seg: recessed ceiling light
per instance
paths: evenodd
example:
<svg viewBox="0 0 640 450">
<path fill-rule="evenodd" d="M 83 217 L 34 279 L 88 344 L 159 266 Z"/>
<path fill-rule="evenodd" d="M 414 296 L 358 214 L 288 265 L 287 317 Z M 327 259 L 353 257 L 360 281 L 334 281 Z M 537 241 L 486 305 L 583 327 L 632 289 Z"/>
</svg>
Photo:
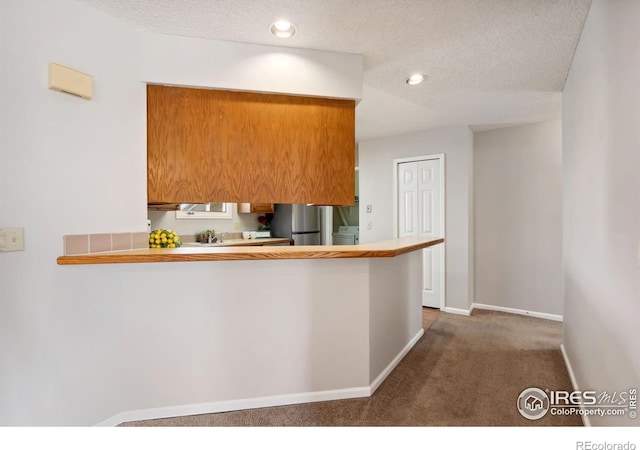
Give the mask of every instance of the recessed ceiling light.
<svg viewBox="0 0 640 450">
<path fill-rule="evenodd" d="M 426 75 L 417 73 L 413 74 L 405 79 L 406 84 L 411 85 L 417 85 L 423 82 L 427 79 Z"/>
<path fill-rule="evenodd" d="M 279 38 L 289 38 L 295 35 L 296 29 L 294 25 L 288 21 L 284 20 L 279 20 L 271 25 L 270 30 L 271 34 Z"/>
</svg>

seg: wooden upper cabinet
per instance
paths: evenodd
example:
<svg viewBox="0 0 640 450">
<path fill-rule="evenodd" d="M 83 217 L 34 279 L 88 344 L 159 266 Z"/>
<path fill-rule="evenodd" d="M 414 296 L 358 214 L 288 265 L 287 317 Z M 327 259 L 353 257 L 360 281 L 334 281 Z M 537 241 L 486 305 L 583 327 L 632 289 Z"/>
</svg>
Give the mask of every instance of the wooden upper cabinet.
<svg viewBox="0 0 640 450">
<path fill-rule="evenodd" d="M 348 205 L 354 202 L 355 135 L 355 101 L 320 98 L 147 85 L 148 203 L 205 203 L 209 202 L 284 203 L 308 203 L 330 205 Z"/>
<path fill-rule="evenodd" d="M 275 205 L 272 203 L 237 203 L 237 213 L 275 213 Z"/>
</svg>

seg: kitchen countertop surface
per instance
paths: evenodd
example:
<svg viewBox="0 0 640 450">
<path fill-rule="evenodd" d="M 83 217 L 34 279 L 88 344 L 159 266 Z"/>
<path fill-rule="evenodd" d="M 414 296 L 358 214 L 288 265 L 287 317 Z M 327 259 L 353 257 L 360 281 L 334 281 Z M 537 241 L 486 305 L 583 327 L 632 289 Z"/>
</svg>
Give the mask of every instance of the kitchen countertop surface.
<svg viewBox="0 0 640 450">
<path fill-rule="evenodd" d="M 316 259 L 393 257 L 442 243 L 444 239 L 436 239 L 412 237 L 407 237 L 374 243 L 355 245 L 307 246 L 271 246 L 267 245 L 241 246 L 185 246 L 178 248 L 142 249 L 67 256 L 57 257 L 57 264 L 64 265 L 130 263 L 219 261 L 250 260 Z"/>
<path fill-rule="evenodd" d="M 257 246 L 281 244 L 286 244 L 290 243 L 290 239 L 286 238 L 257 238 L 253 239 L 225 239 L 223 243 L 218 242 L 209 244 L 210 243 L 183 242 L 182 247 L 197 247 L 201 248 L 216 247 L 245 246 Z"/>
</svg>

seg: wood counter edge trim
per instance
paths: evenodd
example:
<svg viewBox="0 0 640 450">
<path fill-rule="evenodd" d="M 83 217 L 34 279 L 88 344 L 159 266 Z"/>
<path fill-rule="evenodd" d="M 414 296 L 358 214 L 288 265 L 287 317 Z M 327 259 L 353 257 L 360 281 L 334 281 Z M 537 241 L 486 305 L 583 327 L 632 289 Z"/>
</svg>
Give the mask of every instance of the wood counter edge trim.
<svg viewBox="0 0 640 450">
<path fill-rule="evenodd" d="M 415 251 L 439 244 L 444 242 L 443 238 L 437 239 L 424 243 L 405 246 L 398 248 L 393 256 L 397 256 Z"/>
<path fill-rule="evenodd" d="M 355 250 L 351 249 L 343 251 L 337 250 L 320 250 L 289 251 L 283 252 L 276 249 L 268 251 L 256 253 L 239 250 L 232 252 L 217 253 L 213 252 L 182 254 L 175 253 L 139 254 L 131 254 L 124 252 L 120 254 L 109 253 L 101 254 L 88 254 L 57 257 L 57 265 L 79 265 L 102 264 L 137 263 L 189 262 L 226 261 L 255 260 L 318 259 L 359 258 L 369 258 L 394 257 L 442 243 L 445 239 L 436 239 L 431 241 L 401 246 L 394 249 L 371 249 Z"/>
</svg>

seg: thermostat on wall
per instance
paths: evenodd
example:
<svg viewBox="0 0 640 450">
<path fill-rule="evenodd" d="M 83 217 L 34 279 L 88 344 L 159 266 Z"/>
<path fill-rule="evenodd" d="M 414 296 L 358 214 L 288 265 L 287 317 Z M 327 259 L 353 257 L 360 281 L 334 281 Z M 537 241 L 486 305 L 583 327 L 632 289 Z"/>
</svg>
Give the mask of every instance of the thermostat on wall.
<svg viewBox="0 0 640 450">
<path fill-rule="evenodd" d="M 49 63 L 49 71 L 48 88 L 54 90 L 86 99 L 91 99 L 92 95 L 93 81 L 92 76 L 55 63 Z"/>
</svg>

